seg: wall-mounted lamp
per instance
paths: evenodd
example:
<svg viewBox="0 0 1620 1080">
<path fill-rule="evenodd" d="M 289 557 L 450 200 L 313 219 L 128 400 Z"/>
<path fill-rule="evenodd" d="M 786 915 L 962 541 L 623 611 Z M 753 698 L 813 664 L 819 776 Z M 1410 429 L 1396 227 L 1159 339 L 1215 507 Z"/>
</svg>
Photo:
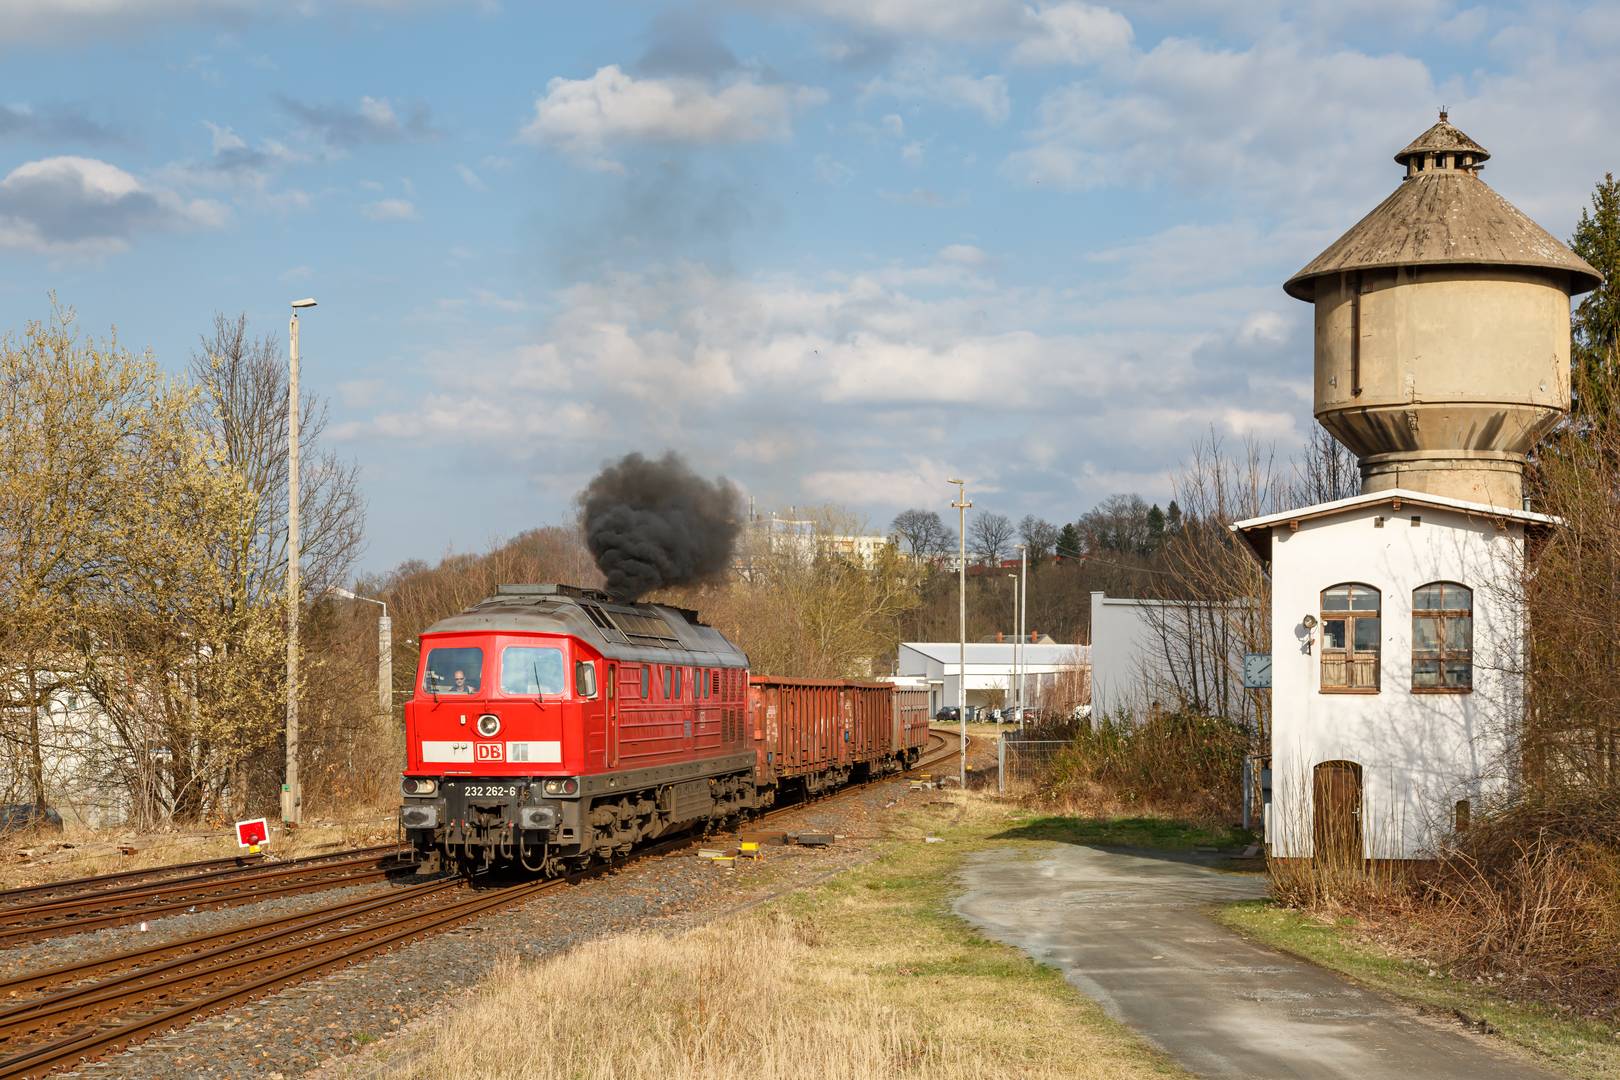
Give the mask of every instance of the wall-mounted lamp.
<svg viewBox="0 0 1620 1080">
<path fill-rule="evenodd" d="M 1318 623 L 1317 617 L 1307 613 L 1300 622 L 1306 631 L 1303 643 L 1303 650 L 1307 655 L 1312 652 L 1314 641 L 1314 630 Z"/>
</svg>

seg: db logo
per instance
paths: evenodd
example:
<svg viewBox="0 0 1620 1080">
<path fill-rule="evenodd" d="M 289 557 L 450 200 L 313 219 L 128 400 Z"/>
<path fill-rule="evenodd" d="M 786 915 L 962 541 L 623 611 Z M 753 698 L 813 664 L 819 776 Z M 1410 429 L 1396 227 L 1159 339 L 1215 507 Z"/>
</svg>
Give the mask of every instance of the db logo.
<svg viewBox="0 0 1620 1080">
<path fill-rule="evenodd" d="M 504 743 L 477 743 L 475 747 L 475 761 L 504 761 Z"/>
</svg>

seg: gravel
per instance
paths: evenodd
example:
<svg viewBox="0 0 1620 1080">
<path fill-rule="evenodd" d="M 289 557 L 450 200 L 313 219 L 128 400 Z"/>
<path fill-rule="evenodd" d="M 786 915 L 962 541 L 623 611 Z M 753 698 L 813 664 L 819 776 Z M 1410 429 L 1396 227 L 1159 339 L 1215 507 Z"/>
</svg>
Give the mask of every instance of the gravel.
<svg viewBox="0 0 1620 1080">
<path fill-rule="evenodd" d="M 678 931 L 809 884 L 871 859 L 902 811 L 938 797 L 932 791 L 910 792 L 904 779 L 871 786 L 846 798 L 796 809 L 760 827 L 761 832 L 825 831 L 843 836 L 826 848 L 764 845 L 764 859 L 719 865 L 688 852 L 638 860 L 611 874 L 545 894 L 524 905 L 493 914 L 218 1015 L 202 1019 L 67 1075 L 87 1077 L 287 1078 L 318 1069 L 322 1078 L 376 1075 L 391 1050 L 387 1037 L 414 1021 L 431 1022 L 506 959 L 549 956 L 591 939 L 632 930 Z M 234 913 L 202 913 L 173 921 L 194 933 L 200 919 L 222 916 L 228 926 Z M 275 910 L 269 903 L 253 907 L 255 916 Z M 343 894 L 335 890 L 320 895 L 328 903 Z M 342 1059 L 380 1040 L 350 1061 Z"/>
</svg>

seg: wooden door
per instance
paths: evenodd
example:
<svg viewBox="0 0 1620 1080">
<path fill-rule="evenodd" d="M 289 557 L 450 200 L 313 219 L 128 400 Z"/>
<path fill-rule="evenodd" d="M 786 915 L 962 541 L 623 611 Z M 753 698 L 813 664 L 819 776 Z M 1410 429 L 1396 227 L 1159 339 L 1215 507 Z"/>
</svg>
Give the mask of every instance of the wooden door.
<svg viewBox="0 0 1620 1080">
<path fill-rule="evenodd" d="M 1319 865 L 1344 868 L 1359 866 L 1364 858 L 1362 823 L 1362 767 L 1355 762 L 1339 760 L 1320 763 L 1314 769 L 1314 803 L 1313 822 L 1314 860 Z"/>
</svg>

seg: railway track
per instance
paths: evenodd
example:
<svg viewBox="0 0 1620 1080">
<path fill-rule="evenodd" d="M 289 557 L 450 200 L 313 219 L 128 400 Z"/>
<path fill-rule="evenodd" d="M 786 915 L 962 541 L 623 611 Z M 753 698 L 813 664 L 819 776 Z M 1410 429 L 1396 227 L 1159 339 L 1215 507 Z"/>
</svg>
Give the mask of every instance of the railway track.
<svg viewBox="0 0 1620 1080">
<path fill-rule="evenodd" d="M 219 867 L 176 878 L 127 882 L 93 878 L 60 884 L 63 895 L 54 895 L 40 887 L 0 894 L 0 948 L 48 937 L 79 933 L 179 913 L 256 903 L 267 899 L 379 880 L 410 866 L 409 855 L 390 845 L 309 857 L 276 864 L 254 862 L 238 867 Z"/>
<path fill-rule="evenodd" d="M 169 944 L 73 963 L 0 982 L 0 1038 L 0 1078 L 38 1076 L 129 1045 L 205 1015 L 347 965 L 425 935 L 448 930 L 469 919 L 526 902 L 541 893 L 603 873 L 620 864 L 608 864 L 556 878 L 499 886 L 448 878 L 406 886 L 387 896 L 353 899 L 296 915 L 269 919 Z M 955 734 L 932 732 L 918 769 L 947 760 L 957 749 Z M 631 857 L 640 858 L 688 848 L 694 840 L 684 835 L 653 845 Z M 815 801 L 824 803 L 896 777 L 892 776 L 845 788 Z M 802 806 L 797 804 L 762 814 L 761 821 Z"/>
<path fill-rule="evenodd" d="M 0 908 L 49 899 L 58 899 L 145 884 L 155 884 L 208 873 L 238 870 L 265 863 L 263 854 L 245 854 L 235 856 L 187 863 L 171 864 L 94 876 L 62 880 L 0 891 Z"/>
</svg>

